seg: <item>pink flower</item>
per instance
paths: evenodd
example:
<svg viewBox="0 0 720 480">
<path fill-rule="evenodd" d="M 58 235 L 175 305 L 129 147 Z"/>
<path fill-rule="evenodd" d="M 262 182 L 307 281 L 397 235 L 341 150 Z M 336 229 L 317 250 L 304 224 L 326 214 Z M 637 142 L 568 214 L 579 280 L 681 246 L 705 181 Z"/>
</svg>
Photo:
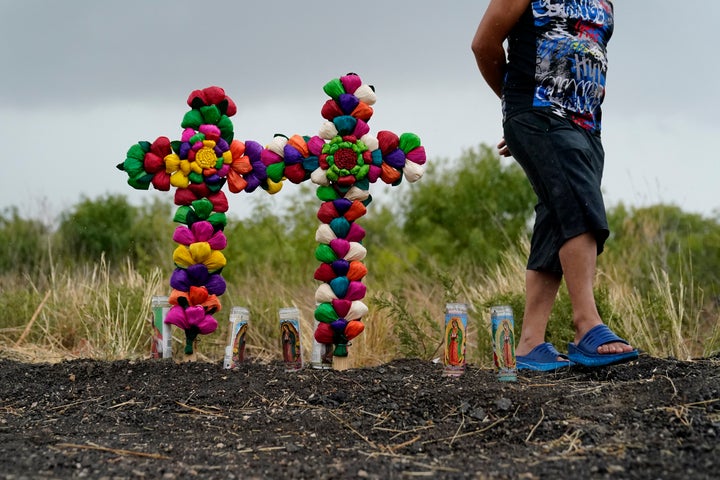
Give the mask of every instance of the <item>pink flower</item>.
<svg viewBox="0 0 720 480">
<path fill-rule="evenodd" d="M 199 221 L 192 224 L 189 228 L 180 224 L 176 229 L 173 236 L 174 241 L 185 246 L 189 246 L 194 243 L 207 242 L 212 250 L 223 250 L 227 245 L 227 240 L 224 234 L 220 229 L 216 231 L 210 222 L 206 221 Z"/>
<path fill-rule="evenodd" d="M 202 306 L 188 306 L 186 309 L 179 305 L 176 305 L 171 308 L 166 316 L 165 323 L 174 325 L 186 331 L 195 329 L 197 333 L 205 335 L 213 332 L 217 329 L 218 323 L 211 315 L 207 314 Z"/>
</svg>

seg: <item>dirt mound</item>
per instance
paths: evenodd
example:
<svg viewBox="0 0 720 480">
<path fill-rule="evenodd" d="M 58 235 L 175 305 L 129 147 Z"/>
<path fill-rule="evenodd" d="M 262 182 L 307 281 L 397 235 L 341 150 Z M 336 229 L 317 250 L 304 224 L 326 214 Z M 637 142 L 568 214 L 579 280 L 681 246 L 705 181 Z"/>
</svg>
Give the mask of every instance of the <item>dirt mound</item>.
<svg viewBox="0 0 720 480">
<path fill-rule="evenodd" d="M 177 364 L 161 360 L 105 362 L 82 360 L 50 364 L 29 364 L 0 359 L 0 477 L 8 479 L 33 478 L 201 478 L 205 479 L 354 478 L 644 478 L 717 478 L 720 454 L 720 359 L 709 359 L 687 362 L 643 356 L 633 363 L 593 370 L 575 367 L 557 374 L 521 373 L 518 383 L 497 382 L 494 371 L 469 367 L 461 378 L 443 377 L 441 366 L 418 360 L 399 360 L 382 366 L 344 371 L 311 370 L 289 373 L 279 364 L 244 364 L 231 372 L 214 363 Z"/>
</svg>

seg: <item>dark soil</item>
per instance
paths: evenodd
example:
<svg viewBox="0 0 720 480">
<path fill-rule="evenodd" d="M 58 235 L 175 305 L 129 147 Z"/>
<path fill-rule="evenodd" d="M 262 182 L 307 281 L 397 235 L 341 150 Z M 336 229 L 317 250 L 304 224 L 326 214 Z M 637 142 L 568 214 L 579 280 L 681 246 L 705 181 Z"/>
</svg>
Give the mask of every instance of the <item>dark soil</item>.
<svg viewBox="0 0 720 480">
<path fill-rule="evenodd" d="M 0 476 L 7 479 L 36 478 L 270 479 L 293 478 L 322 479 L 452 478 L 591 479 L 597 478 L 682 479 L 720 478 L 720 358 L 686 362 L 642 356 L 636 362 L 593 370 L 578 368 L 555 374 L 521 373 L 518 383 L 498 382 L 493 371 L 469 366 L 462 378 L 443 377 L 440 365 L 417 360 L 400 360 L 378 367 L 340 371 L 307 369 L 287 374 L 281 364 L 242 364 L 237 370 L 224 370 L 219 363 L 175 363 L 159 360 L 105 362 L 81 360 L 52 364 L 30 364 L 0 359 Z"/>
</svg>

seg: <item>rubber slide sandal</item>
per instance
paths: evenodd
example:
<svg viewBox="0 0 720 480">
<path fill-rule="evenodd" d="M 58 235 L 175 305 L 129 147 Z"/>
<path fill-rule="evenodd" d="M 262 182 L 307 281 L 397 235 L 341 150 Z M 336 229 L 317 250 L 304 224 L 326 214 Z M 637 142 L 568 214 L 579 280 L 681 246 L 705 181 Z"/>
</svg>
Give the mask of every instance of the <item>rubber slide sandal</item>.
<svg viewBox="0 0 720 480">
<path fill-rule="evenodd" d="M 528 355 L 522 356 L 516 356 L 517 370 L 551 371 L 572 366 L 574 363 L 568 360 L 562 361 L 557 360 L 558 357 L 567 359 L 567 356 L 559 353 L 551 343 L 545 342 L 535 347 Z"/>
<path fill-rule="evenodd" d="M 637 349 L 628 352 L 613 354 L 603 354 L 597 353 L 597 347 L 610 343 L 618 342 L 629 344 L 627 341 L 617 336 L 610 328 L 603 324 L 596 326 L 589 330 L 578 344 L 569 343 L 568 348 L 568 357 L 571 361 L 584 366 L 595 367 L 611 365 L 626 362 L 638 358 L 639 353 Z"/>
</svg>

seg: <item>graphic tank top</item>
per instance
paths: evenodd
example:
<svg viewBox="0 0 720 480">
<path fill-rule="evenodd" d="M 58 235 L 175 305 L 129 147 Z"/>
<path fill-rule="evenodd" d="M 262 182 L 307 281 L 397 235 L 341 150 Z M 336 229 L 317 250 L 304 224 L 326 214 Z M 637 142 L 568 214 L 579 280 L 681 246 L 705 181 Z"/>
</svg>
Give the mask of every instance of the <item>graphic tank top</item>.
<svg viewBox="0 0 720 480">
<path fill-rule="evenodd" d="M 571 120 L 582 127 L 598 134 L 601 128 L 601 104 L 604 98 L 607 67 L 606 47 L 613 31 L 613 4 L 607 0 L 533 0 L 508 37 L 508 64 L 503 87 L 503 115 L 506 119 L 514 114 L 537 108 L 547 109 L 558 115 Z"/>
</svg>

